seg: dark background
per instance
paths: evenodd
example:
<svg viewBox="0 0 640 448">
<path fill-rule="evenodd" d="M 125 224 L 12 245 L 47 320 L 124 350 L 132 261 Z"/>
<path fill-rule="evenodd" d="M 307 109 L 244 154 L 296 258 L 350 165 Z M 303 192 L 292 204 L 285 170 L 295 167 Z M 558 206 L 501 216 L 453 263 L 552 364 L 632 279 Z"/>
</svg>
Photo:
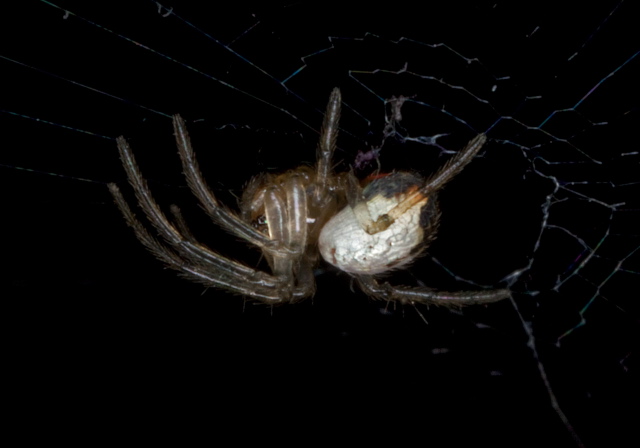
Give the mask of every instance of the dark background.
<svg viewBox="0 0 640 448">
<path fill-rule="evenodd" d="M 399 1 L 377 9 L 367 2 L 238 3 L 208 9 L 202 2 L 174 2 L 174 16 L 163 17 L 154 2 L 53 2 L 75 14 L 64 19 L 64 11 L 38 1 L 23 1 L 3 10 L 0 115 L 3 137 L 0 178 L 4 206 L 3 283 L 9 366 L 18 374 L 11 388 L 23 397 L 15 415 L 54 417 L 78 421 L 98 438 L 115 436 L 116 429 L 133 425 L 143 432 L 157 433 L 146 421 L 234 422 L 271 424 L 273 437 L 284 437 L 301 424 L 320 436 L 346 427 L 359 437 L 387 433 L 398 440 L 416 435 L 425 444 L 447 436 L 447 447 L 475 441 L 496 446 L 575 446 L 553 408 L 538 359 L 563 410 L 586 446 L 622 446 L 635 437 L 631 425 L 639 416 L 626 410 L 637 384 L 638 297 L 638 154 L 631 132 L 637 122 L 637 61 L 628 2 L 601 2 L 594 7 L 552 3 L 451 2 L 415 7 Z M 476 133 L 489 130 L 486 152 L 440 195 L 443 218 L 440 235 L 425 258 L 390 280 L 445 289 L 474 289 L 466 280 L 499 287 L 501 278 L 528 266 L 513 285 L 514 301 L 457 310 L 376 304 L 350 284 L 349 278 L 321 265 L 317 273 L 318 291 L 313 300 L 274 309 L 184 281 L 145 251 L 127 228 L 108 194 L 106 182 L 117 182 L 132 201 L 113 139 L 126 135 L 160 204 L 179 203 L 200 239 L 225 254 L 256 266 L 259 254 L 210 225 L 184 184 L 173 142 L 170 115 L 180 112 L 187 120 L 206 178 L 221 199 L 232 207 L 250 176 L 313 162 L 320 123 L 329 92 L 335 85 L 342 88 L 345 103 L 337 159 L 339 170 L 348 169 L 356 154 L 380 143 L 385 113 L 384 98 L 416 95 L 403 109 L 402 135 L 452 134 L 437 142 L 448 150 L 457 150 Z M 448 157 L 436 147 L 387 139 L 380 158 L 383 169 L 414 169 L 427 176 Z M 591 89 L 613 72 L 580 106 L 569 112 Z M 54 431 L 74 438 L 71 426 L 58 425 Z M 522 322 L 532 326 L 535 355 Z M 585 325 L 562 337 L 579 324 L 584 308 Z M 411 74 L 397 74 L 406 65 Z"/>
</svg>

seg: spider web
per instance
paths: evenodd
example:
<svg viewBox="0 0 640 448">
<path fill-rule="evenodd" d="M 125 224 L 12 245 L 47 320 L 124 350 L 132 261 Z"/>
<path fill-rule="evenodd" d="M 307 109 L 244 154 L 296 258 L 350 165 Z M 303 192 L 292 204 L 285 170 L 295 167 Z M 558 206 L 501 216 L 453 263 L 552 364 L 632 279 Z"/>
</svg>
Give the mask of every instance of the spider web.
<svg viewBox="0 0 640 448">
<path fill-rule="evenodd" d="M 262 403 L 277 399 L 305 408 L 295 395 L 301 390 L 311 401 L 341 403 L 334 417 L 347 420 L 350 408 L 392 422 L 396 417 L 422 434 L 446 434 L 452 444 L 480 440 L 506 446 L 619 446 L 632 434 L 632 373 L 637 370 L 639 250 L 639 153 L 630 135 L 639 115 L 632 80 L 637 78 L 638 48 L 634 43 L 628 1 L 602 2 L 579 17 L 559 11 L 550 3 L 509 4 L 484 2 L 431 5 L 422 13 L 400 3 L 382 11 L 344 11 L 339 3 L 257 6 L 240 5 L 208 16 L 197 2 L 96 2 L 35 1 L 12 4 L 5 13 L 5 46 L 0 54 L 4 81 L 1 103 L 5 143 L 0 161 L 8 214 L 8 296 L 27 308 L 18 318 L 22 343 L 40 360 L 61 362 L 72 370 L 79 363 L 125 365 L 146 376 L 168 361 L 183 367 L 153 381 L 173 383 L 192 373 L 198 383 L 217 371 L 216 385 L 237 387 L 256 409 L 270 410 Z M 439 195 L 443 216 L 438 238 L 425 258 L 390 281 L 453 290 L 510 284 L 513 301 L 460 310 L 395 307 L 370 301 L 333 272 L 318 271 L 318 291 L 313 301 L 272 310 L 247 304 L 224 293 L 189 284 L 163 268 L 139 246 L 114 207 L 104 184 L 114 181 L 126 184 L 113 139 L 126 135 L 161 204 L 180 203 L 200 238 L 233 258 L 259 263 L 254 252 L 209 226 L 184 185 L 171 136 L 170 116 L 178 111 L 191 121 L 189 129 L 206 176 L 223 201 L 232 205 L 250 176 L 312 162 L 324 105 L 333 86 L 340 86 L 345 97 L 337 160 L 339 170 L 354 168 L 362 178 L 378 168 L 432 172 L 477 133 L 486 132 L 490 139 L 485 151 Z M 512 427 L 518 436 L 504 435 L 504 426 Z M 270 383 L 270 393 L 255 383 Z"/>
</svg>

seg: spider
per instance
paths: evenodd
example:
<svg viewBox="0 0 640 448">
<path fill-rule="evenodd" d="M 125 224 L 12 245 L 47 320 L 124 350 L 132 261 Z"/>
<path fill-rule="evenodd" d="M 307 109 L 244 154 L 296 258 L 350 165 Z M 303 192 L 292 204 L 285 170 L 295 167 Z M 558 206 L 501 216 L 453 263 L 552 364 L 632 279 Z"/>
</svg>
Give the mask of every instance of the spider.
<svg viewBox="0 0 640 448">
<path fill-rule="evenodd" d="M 183 119 L 177 114 L 173 119 L 173 126 L 183 170 L 189 187 L 211 219 L 231 234 L 261 249 L 272 273 L 268 273 L 232 260 L 201 244 L 194 238 L 177 207 L 171 206 L 172 220 L 160 209 L 138 167 L 131 148 L 123 136 L 116 139 L 121 160 L 140 207 L 161 238 L 155 238 L 133 213 L 116 184 L 109 184 L 109 188 L 127 223 L 144 246 L 161 261 L 190 280 L 253 298 L 268 304 L 292 303 L 314 295 L 315 289 L 314 268 L 321 259 L 352 276 L 361 289 L 372 298 L 413 304 L 420 303 L 454 306 L 494 302 L 511 296 L 508 289 L 444 292 L 424 287 L 395 286 L 379 279 L 379 275 L 404 267 L 423 253 L 436 234 L 440 215 L 436 198 L 438 191 L 470 162 L 486 142 L 485 134 L 478 135 L 427 180 L 414 173 L 400 171 L 378 177 L 363 188 L 352 172 L 335 174 L 332 168 L 332 158 L 336 145 L 341 105 L 341 92 L 335 87 L 330 96 L 321 131 L 315 167 L 304 166 L 278 175 L 264 173 L 251 179 L 242 195 L 239 214 L 221 204 L 203 178 Z"/>
</svg>

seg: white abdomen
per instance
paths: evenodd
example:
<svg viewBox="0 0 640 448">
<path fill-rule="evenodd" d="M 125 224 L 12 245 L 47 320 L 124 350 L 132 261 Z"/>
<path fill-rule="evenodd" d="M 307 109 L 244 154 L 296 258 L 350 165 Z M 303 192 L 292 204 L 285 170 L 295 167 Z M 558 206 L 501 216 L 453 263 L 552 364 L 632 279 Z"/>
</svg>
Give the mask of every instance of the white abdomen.
<svg viewBox="0 0 640 448">
<path fill-rule="evenodd" d="M 386 230 L 373 234 L 368 234 L 358 220 L 352 207 L 347 206 L 326 223 L 319 236 L 319 249 L 324 259 L 329 263 L 344 271 L 355 274 L 375 275 L 401 266 L 412 261 L 417 251 L 413 251 L 423 242 L 424 234 L 420 221 L 421 211 L 427 202 L 426 198 L 408 210 L 397 219 Z M 376 195 L 365 203 L 374 222 L 379 216 L 388 212 L 399 203 L 403 195 L 387 197 Z"/>
</svg>

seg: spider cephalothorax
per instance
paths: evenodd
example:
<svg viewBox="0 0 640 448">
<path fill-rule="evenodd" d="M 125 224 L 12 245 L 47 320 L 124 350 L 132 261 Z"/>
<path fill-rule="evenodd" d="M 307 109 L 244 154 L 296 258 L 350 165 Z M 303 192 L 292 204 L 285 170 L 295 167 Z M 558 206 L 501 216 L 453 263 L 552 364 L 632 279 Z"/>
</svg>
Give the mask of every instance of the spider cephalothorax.
<svg viewBox="0 0 640 448">
<path fill-rule="evenodd" d="M 184 122 L 180 116 L 174 116 L 174 129 L 184 172 L 190 188 L 212 220 L 232 234 L 260 248 L 269 264 L 271 274 L 228 259 L 196 241 L 189 231 L 177 207 L 172 207 L 173 221 L 168 218 L 155 201 L 136 163 L 131 149 L 123 137 L 118 137 L 118 146 L 123 164 L 140 206 L 162 239 L 158 241 L 135 216 L 115 184 L 108 185 L 119 208 L 139 239 L 156 257 L 191 280 L 271 303 L 293 302 L 313 295 L 315 291 L 314 267 L 323 260 L 353 276 L 362 290 L 373 298 L 405 302 L 450 305 L 489 303 L 509 297 L 509 289 L 443 292 L 423 287 L 395 286 L 377 280 L 375 276 L 405 266 L 421 254 L 436 234 L 439 218 L 436 196 L 439 190 L 468 164 L 486 142 L 486 135 L 478 135 L 427 180 L 414 173 L 396 172 L 377 178 L 363 188 L 351 172 L 333 173 L 332 158 L 336 144 L 341 103 L 340 91 L 336 87 L 331 94 L 323 123 L 315 168 L 303 166 L 279 175 L 263 174 L 250 181 L 243 195 L 240 215 L 221 205 L 203 179 Z"/>
</svg>

